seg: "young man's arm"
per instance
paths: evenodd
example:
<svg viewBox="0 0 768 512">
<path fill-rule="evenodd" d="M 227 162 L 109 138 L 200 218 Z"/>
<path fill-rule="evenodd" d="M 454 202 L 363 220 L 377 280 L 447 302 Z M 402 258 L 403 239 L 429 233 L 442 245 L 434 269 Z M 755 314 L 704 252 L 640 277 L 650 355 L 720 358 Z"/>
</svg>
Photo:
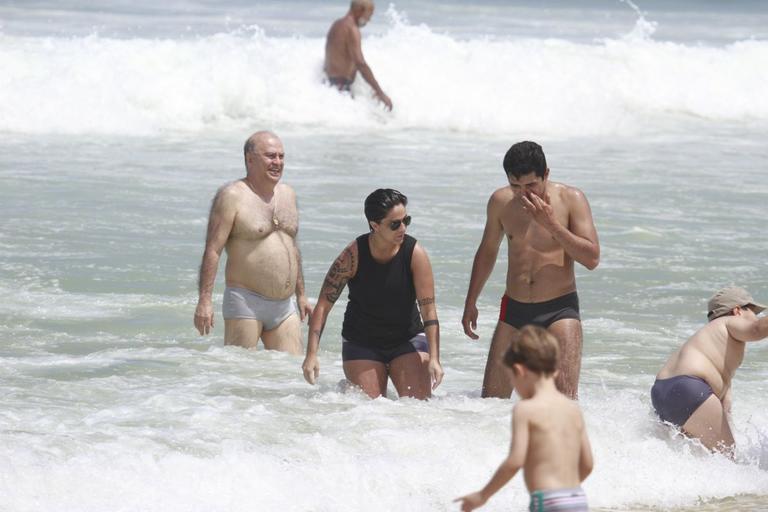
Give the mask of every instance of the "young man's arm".
<svg viewBox="0 0 768 512">
<path fill-rule="evenodd" d="M 733 316 L 728 318 L 726 328 L 730 336 L 738 340 L 746 342 L 754 341 L 758 341 L 768 337 L 768 317 L 756 318 L 747 318 L 743 316 Z"/>
<path fill-rule="evenodd" d="M 477 300 L 486 282 L 493 270 L 504 233 L 501 221 L 501 211 L 503 207 L 503 203 L 498 196 L 500 191 L 496 191 L 490 198 L 487 205 L 487 214 L 486 223 L 481 241 L 474 257 L 462 320 L 463 331 L 472 339 L 480 338 L 473 330 L 477 328 L 478 311 L 476 305 Z"/>
<path fill-rule="evenodd" d="M 434 278 L 430 261 L 425 250 L 417 243 L 414 249 L 411 266 L 418 305 L 429 347 L 429 372 L 433 390 L 441 383 L 444 373 L 440 363 L 439 352 L 440 331 L 435 301 Z"/>
<path fill-rule="evenodd" d="M 527 413 L 518 401 L 513 410 L 512 425 L 512 439 L 509 454 L 496 471 L 486 486 L 481 491 L 453 500 L 461 502 L 462 511 L 467 512 L 475 509 L 485 504 L 489 498 L 501 489 L 517 472 L 524 464 L 526 459 L 529 441 L 529 422 Z"/>
<path fill-rule="evenodd" d="M 543 199 L 535 195 L 523 200 L 531 214 L 541 225 L 547 229 L 570 257 L 590 270 L 596 268 L 599 262 L 600 254 L 600 247 L 589 204 L 583 193 L 578 189 L 570 187 L 565 194 L 569 212 L 569 226 L 563 226 L 554 218 L 553 210 L 549 203 L 549 196 Z"/>
<path fill-rule="evenodd" d="M 361 34 L 359 28 L 355 27 L 349 29 L 348 44 L 348 49 L 357 69 L 361 74 L 368 84 L 372 87 L 377 98 L 384 103 L 389 110 L 392 110 L 392 103 L 389 97 L 383 91 L 374 76 L 372 71 L 365 60 L 363 56 L 361 44 Z"/>
<path fill-rule="evenodd" d="M 307 348 L 305 359 L 302 365 L 302 370 L 306 381 L 314 385 L 319 375 L 319 363 L 317 357 L 320 339 L 329 313 L 336 301 L 340 296 L 348 281 L 355 275 L 357 268 L 357 242 L 352 242 L 336 259 L 327 273 L 313 313 L 310 318 Z"/>
<path fill-rule="evenodd" d="M 194 316 L 194 324 L 201 335 L 208 334 L 214 326 L 214 317 L 212 305 L 212 293 L 220 256 L 231 233 L 236 215 L 236 202 L 234 185 L 230 184 L 220 189 L 217 193 L 213 201 L 210 213 L 204 252 L 200 269 L 199 282 L 199 297 Z"/>
</svg>

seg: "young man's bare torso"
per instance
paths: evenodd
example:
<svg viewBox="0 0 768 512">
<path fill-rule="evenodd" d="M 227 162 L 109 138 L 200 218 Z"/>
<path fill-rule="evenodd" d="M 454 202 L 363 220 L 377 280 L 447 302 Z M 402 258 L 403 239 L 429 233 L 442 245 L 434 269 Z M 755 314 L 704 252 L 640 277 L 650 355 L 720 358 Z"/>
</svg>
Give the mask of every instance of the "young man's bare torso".
<svg viewBox="0 0 768 512">
<path fill-rule="evenodd" d="M 494 266 L 502 239 L 507 238 L 508 254 L 505 295 L 501 301 L 499 319 L 492 339 L 483 382 L 483 397 L 510 397 L 512 389 L 498 361 L 506 349 L 511 336 L 524 325 L 532 324 L 548 329 L 561 342 L 561 358 L 557 382 L 559 390 L 574 399 L 577 395 L 582 339 L 578 297 L 576 293 L 574 261 L 591 270 L 599 263 L 599 244 L 588 201 L 581 191 L 565 184 L 549 181 L 549 172 L 541 147 L 531 141 L 512 145 L 504 159 L 509 185 L 495 191 L 488 202 L 486 226 L 473 263 L 462 322 L 465 333 L 472 339 L 479 338 L 475 332 L 478 316 L 477 299 Z"/>
</svg>

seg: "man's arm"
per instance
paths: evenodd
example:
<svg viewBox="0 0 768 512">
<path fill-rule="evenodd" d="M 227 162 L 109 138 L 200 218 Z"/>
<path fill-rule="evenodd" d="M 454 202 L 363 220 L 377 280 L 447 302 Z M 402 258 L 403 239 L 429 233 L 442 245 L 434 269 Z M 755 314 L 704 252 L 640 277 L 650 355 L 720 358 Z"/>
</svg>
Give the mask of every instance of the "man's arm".
<svg viewBox="0 0 768 512">
<path fill-rule="evenodd" d="M 727 414 L 729 421 L 732 409 L 732 389 L 730 385 L 729 385 L 725 392 L 721 401 L 724 412 Z"/>
<path fill-rule="evenodd" d="M 483 505 L 514 476 L 525 463 L 527 455 L 529 440 L 529 422 L 528 417 L 518 401 L 513 410 L 512 427 L 512 437 L 510 451 L 507 457 L 498 468 L 486 486 L 481 491 L 453 500 L 462 502 L 462 512 L 467 512 L 475 509 Z"/>
<path fill-rule="evenodd" d="M 738 340 L 745 342 L 754 341 L 758 341 L 768 337 L 768 317 L 757 318 L 753 319 L 746 318 L 742 316 L 733 316 L 728 318 L 726 325 L 729 335 Z"/>
<path fill-rule="evenodd" d="M 199 292 L 198 302 L 194 316 L 194 324 L 202 336 L 208 334 L 214 326 L 214 316 L 212 306 L 212 294 L 219 261 L 222 252 L 231 233 L 236 215 L 236 203 L 235 192 L 231 185 L 227 185 L 218 191 L 213 201 L 210 212 L 205 247 L 200 270 L 198 286 Z"/>
<path fill-rule="evenodd" d="M 501 222 L 501 211 L 504 203 L 497 198 L 498 191 L 490 197 L 487 206 L 487 216 L 486 223 L 481 241 L 474 258 L 469 285 L 466 297 L 462 323 L 465 334 L 472 339 L 480 338 L 473 330 L 477 328 L 477 320 L 478 314 L 476 303 L 479 296 L 494 267 L 500 244 L 504 234 Z"/>
<path fill-rule="evenodd" d="M 389 110 L 392 110 L 392 103 L 389 97 L 382 90 L 374 76 L 372 71 L 365 60 L 363 56 L 361 44 L 361 34 L 359 28 L 354 27 L 349 28 L 348 47 L 349 53 L 352 57 L 357 69 L 369 85 L 372 87 L 377 98 L 384 103 Z"/>
<path fill-rule="evenodd" d="M 439 350 L 440 332 L 435 300 L 434 279 L 432 268 L 427 253 L 418 243 L 414 250 L 411 264 L 417 300 L 429 347 L 429 371 L 433 390 L 441 383 L 444 373 L 440 363 Z"/>
<path fill-rule="evenodd" d="M 293 198 L 293 203 L 297 218 L 297 230 L 296 235 L 292 238 L 294 246 L 297 268 L 295 294 L 299 311 L 300 319 L 302 321 L 307 317 L 311 316 L 313 309 L 309 303 L 306 296 L 301 253 L 298 244 L 298 228 L 299 226 L 298 205 L 295 198 L 295 192 Z"/>
<path fill-rule="evenodd" d="M 319 375 L 319 363 L 317 357 L 320 339 L 329 313 L 338 298 L 349 280 L 355 275 L 357 268 L 357 244 L 355 240 L 339 255 L 330 268 L 326 276 L 312 316 L 310 317 L 307 350 L 302 369 L 305 380 L 314 385 Z"/>
<path fill-rule="evenodd" d="M 569 226 L 564 226 L 555 219 L 548 195 L 543 199 L 535 195 L 522 198 L 526 209 L 538 223 L 547 229 L 570 257 L 590 270 L 596 268 L 599 262 L 600 254 L 600 247 L 589 204 L 583 193 L 578 189 L 571 187 L 566 191 L 566 199 L 569 215 Z"/>
<path fill-rule="evenodd" d="M 303 274 L 302 257 L 296 240 L 294 238 L 294 243 L 297 265 L 297 275 L 295 293 L 301 321 L 312 315 L 313 309 L 306 296 L 305 289 L 305 284 Z"/>
</svg>

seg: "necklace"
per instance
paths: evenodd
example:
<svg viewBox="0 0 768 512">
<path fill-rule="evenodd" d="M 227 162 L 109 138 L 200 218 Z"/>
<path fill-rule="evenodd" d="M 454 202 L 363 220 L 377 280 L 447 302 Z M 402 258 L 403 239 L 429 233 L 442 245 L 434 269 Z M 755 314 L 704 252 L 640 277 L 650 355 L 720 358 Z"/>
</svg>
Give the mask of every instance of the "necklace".
<svg viewBox="0 0 768 512">
<path fill-rule="evenodd" d="M 279 221 L 277 217 L 277 211 L 278 199 L 275 191 L 273 194 L 273 200 L 274 202 L 272 212 L 272 222 L 275 228 L 275 229 L 279 228 Z"/>
</svg>

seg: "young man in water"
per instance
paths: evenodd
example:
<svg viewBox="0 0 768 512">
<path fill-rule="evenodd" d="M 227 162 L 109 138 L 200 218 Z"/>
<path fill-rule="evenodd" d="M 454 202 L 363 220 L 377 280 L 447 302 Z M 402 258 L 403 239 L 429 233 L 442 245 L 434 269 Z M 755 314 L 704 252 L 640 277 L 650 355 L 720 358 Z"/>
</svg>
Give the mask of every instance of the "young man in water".
<svg viewBox="0 0 768 512">
<path fill-rule="evenodd" d="M 372 16 L 375 8 L 373 0 L 352 0 L 347 14 L 333 23 L 327 35 L 324 71 L 330 84 L 342 91 L 349 91 L 358 71 L 372 88 L 376 97 L 391 111 L 392 103 L 389 97 L 382 90 L 365 60 L 362 53 L 360 28 L 366 25 Z"/>
<path fill-rule="evenodd" d="M 542 148 L 536 143 L 527 141 L 514 144 L 506 153 L 503 164 L 510 185 L 497 189 L 488 200 L 485 230 L 475 256 L 462 319 L 464 331 L 470 338 L 477 339 L 477 299 L 494 266 L 502 238 L 507 238 L 508 262 L 505 294 L 501 301 L 499 318 L 491 343 L 485 370 L 482 397 L 510 397 L 512 389 L 501 361 L 511 339 L 523 325 L 532 324 L 545 328 L 559 340 L 561 358 L 556 381 L 558 389 L 571 398 L 577 397 L 582 345 L 582 333 L 574 269 L 574 260 L 592 271 L 599 263 L 600 247 L 589 204 L 585 196 L 579 189 L 560 183 L 549 181 L 549 171 Z"/>
<path fill-rule="evenodd" d="M 558 341 L 543 328 L 529 325 L 514 333 L 504 359 L 513 386 L 522 399 L 514 406 L 512 416 L 512 437 L 509 453 L 486 486 L 481 491 L 459 498 L 463 512 L 467 512 L 480 507 L 523 468 L 526 486 L 531 494 L 529 510 L 542 511 L 566 510 L 571 511 L 588 511 L 586 497 L 580 485 L 592 471 L 593 463 L 591 449 L 582 415 L 577 404 L 556 389 L 554 377 L 556 372 L 559 347 Z"/>
<path fill-rule="evenodd" d="M 661 419 L 678 427 L 687 435 L 699 440 L 707 449 L 733 455 L 734 441 L 728 418 L 732 404 L 731 382 L 736 370 L 742 363 L 747 342 L 756 341 L 768 337 L 768 318 L 758 318 L 757 314 L 766 309 L 764 305 L 755 302 L 747 291 L 739 287 L 727 287 L 716 292 L 708 302 L 708 323 L 687 340 L 669 359 L 657 375 L 656 380 L 651 390 L 651 397 L 654 408 Z"/>
<path fill-rule="evenodd" d="M 260 338 L 266 349 L 279 350 L 298 355 L 303 352 L 300 322 L 313 311 L 306 298 L 299 250 L 297 245 L 298 215 L 295 193 L 290 186 L 280 183 L 283 173 L 285 156 L 282 142 L 273 132 L 259 131 L 248 138 L 244 146 L 246 177 L 222 186 L 214 198 L 210 213 L 206 243 L 200 270 L 198 302 L 193 322 L 201 335 L 208 334 L 213 327 L 212 293 L 221 252 L 226 249 L 228 257 L 225 272 L 226 286 L 222 306 L 225 325 L 224 342 L 249 348 L 256 347 Z M 298 316 L 293 299 L 294 294 L 298 305 Z"/>
</svg>

